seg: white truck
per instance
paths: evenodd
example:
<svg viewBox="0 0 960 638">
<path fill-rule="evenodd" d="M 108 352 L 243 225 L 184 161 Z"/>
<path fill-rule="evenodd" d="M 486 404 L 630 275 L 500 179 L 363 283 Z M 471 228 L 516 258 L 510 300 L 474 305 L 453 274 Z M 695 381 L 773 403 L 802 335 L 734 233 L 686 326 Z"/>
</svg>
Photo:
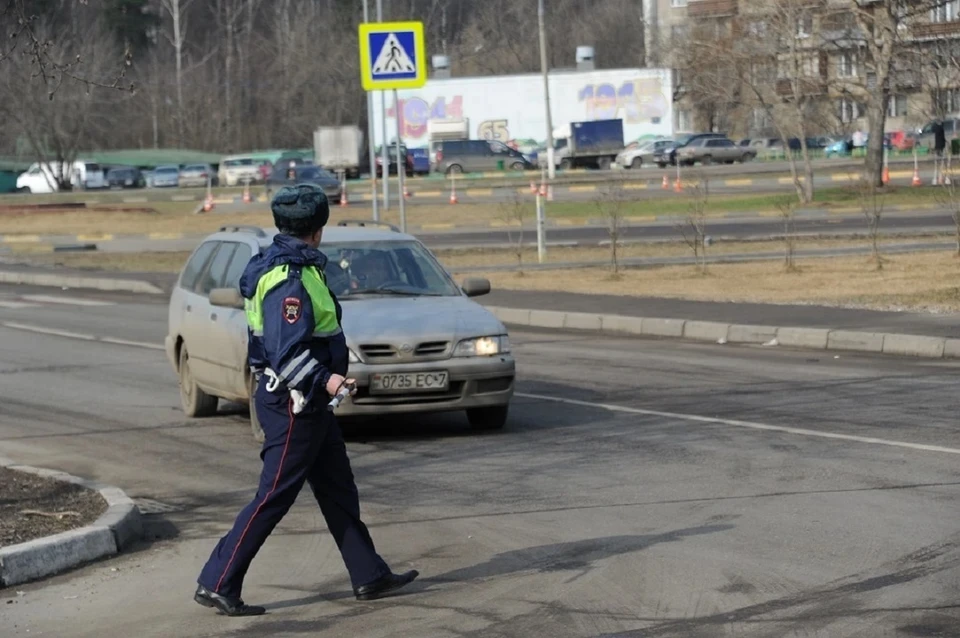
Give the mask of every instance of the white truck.
<svg viewBox="0 0 960 638">
<path fill-rule="evenodd" d="M 342 170 L 350 180 L 359 178 L 363 168 L 369 164 L 368 154 L 365 147 L 364 134 L 358 126 L 331 126 L 327 127 L 318 127 L 314 132 L 314 164 L 335 173 Z"/>
</svg>

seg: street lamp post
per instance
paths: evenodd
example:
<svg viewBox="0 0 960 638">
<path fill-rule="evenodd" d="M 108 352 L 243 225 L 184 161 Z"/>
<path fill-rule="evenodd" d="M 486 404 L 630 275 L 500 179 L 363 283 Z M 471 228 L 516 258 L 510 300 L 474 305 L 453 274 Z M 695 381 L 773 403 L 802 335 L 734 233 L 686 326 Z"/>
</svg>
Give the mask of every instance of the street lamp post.
<svg viewBox="0 0 960 638">
<path fill-rule="evenodd" d="M 545 97 L 545 108 L 547 135 L 547 146 L 548 174 L 551 181 L 556 177 L 554 157 L 554 144 L 552 118 L 551 114 L 547 56 L 545 25 L 545 15 L 544 0 L 539 0 L 538 5 L 539 42 L 540 46 L 541 70 L 543 78 Z"/>
</svg>

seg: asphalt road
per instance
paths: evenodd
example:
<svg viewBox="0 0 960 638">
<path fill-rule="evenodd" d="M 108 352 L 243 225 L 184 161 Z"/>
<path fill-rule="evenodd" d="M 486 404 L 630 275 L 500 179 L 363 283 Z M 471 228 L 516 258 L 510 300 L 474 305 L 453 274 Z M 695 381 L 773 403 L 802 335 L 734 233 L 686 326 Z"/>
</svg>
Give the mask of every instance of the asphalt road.
<svg viewBox="0 0 960 638">
<path fill-rule="evenodd" d="M 179 411 L 176 382 L 162 352 L 148 347 L 83 339 L 91 335 L 148 345 L 159 343 L 165 329 L 165 300 L 2 287 L 0 297 L 0 450 L 21 462 L 57 468 L 121 486 L 147 507 L 151 539 L 132 553 L 39 583 L 0 592 L 0 636 L 150 636 L 666 636 L 679 638 L 957 636 L 960 625 L 959 432 L 955 394 L 960 370 L 956 364 L 598 337 L 562 333 L 514 332 L 512 337 L 521 379 L 508 429 L 492 436 L 470 434 L 461 415 L 367 423 L 352 427 L 348 442 L 367 520 L 380 550 L 397 570 L 416 566 L 423 574 L 405 595 L 372 603 L 354 602 L 338 553 L 309 497 L 302 498 L 263 548 L 248 576 L 245 599 L 269 606 L 267 617 L 224 619 L 191 602 L 195 576 L 213 545 L 255 490 L 259 460 L 242 410 L 228 407 L 216 418 L 187 421 Z M 76 332 L 70 337 L 37 329 Z"/>
</svg>

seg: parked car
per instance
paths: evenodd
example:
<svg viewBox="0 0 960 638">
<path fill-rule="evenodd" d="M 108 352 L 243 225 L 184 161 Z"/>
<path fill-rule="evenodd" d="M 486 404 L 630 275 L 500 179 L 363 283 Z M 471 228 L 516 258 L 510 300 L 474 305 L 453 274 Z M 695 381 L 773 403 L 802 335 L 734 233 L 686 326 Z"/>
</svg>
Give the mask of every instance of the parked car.
<svg viewBox="0 0 960 638">
<path fill-rule="evenodd" d="M 325 229 L 321 249 L 329 257 L 325 272 L 328 287 L 341 301 L 350 362 L 349 376 L 358 380 L 357 394 L 337 409 L 341 416 L 464 411 L 472 428 L 497 430 L 505 425 L 514 389 L 515 365 L 506 328 L 492 313 L 469 298 L 489 293 L 491 284 L 485 279 L 466 279 L 460 287 L 421 241 L 400 231 L 345 222 Z M 215 414 L 220 399 L 250 404 L 255 382 L 247 363 L 247 323 L 238 281 L 251 257 L 268 248 L 276 231 L 251 227 L 226 227 L 204 239 L 185 263 L 170 298 L 165 349 L 170 364 L 179 378 L 182 409 L 189 418 Z M 253 436 L 262 441 L 263 434 L 254 409 L 249 411 Z"/>
<path fill-rule="evenodd" d="M 103 168 L 98 163 L 81 160 L 74 161 L 70 164 L 64 164 L 54 161 L 32 164 L 27 171 L 17 177 L 16 187 L 18 191 L 32 193 L 52 193 L 61 190 L 56 177 L 62 177 L 69 182 L 71 188 L 81 190 L 107 188 L 107 183 Z"/>
<path fill-rule="evenodd" d="M 654 160 L 660 168 L 664 168 L 668 165 L 676 165 L 677 151 L 695 140 L 703 138 L 721 138 L 726 139 L 727 135 L 720 133 L 697 133 L 679 136 L 672 145 L 669 145 L 654 153 Z"/>
<path fill-rule="evenodd" d="M 448 174 L 455 173 L 494 171 L 502 169 L 515 171 L 536 170 L 536 166 L 530 159 L 518 150 L 509 147 L 501 142 L 492 140 L 457 140 L 453 141 L 442 141 L 437 148 L 435 171 Z"/>
<path fill-rule="evenodd" d="M 144 188 L 146 185 L 146 179 L 140 170 L 135 167 L 113 167 L 107 173 L 107 178 L 108 187 L 112 189 L 116 188 L 120 189 L 129 188 Z"/>
<path fill-rule="evenodd" d="M 210 164 L 192 164 L 186 166 L 180 171 L 179 182 L 179 187 L 206 187 L 209 179 L 212 187 L 219 186 L 219 179 L 217 175 Z"/>
<path fill-rule="evenodd" d="M 616 158 L 617 165 L 622 168 L 638 169 L 645 165 L 650 165 L 654 164 L 654 157 L 657 151 L 661 151 L 675 143 L 672 139 L 663 139 L 661 140 L 653 140 L 627 146 Z"/>
<path fill-rule="evenodd" d="M 267 180 L 267 187 L 270 192 L 284 186 L 302 183 L 309 183 L 320 187 L 332 203 L 336 203 L 340 199 L 342 186 L 337 176 L 326 170 L 312 164 L 301 164 L 292 166 L 278 166 Z"/>
<path fill-rule="evenodd" d="M 157 188 L 170 187 L 179 187 L 180 169 L 179 165 L 163 165 L 155 168 L 153 172 L 153 186 Z"/>
<path fill-rule="evenodd" d="M 255 184 L 259 179 L 260 172 L 258 163 L 251 157 L 246 155 L 225 156 L 219 165 L 218 178 L 218 183 L 227 186 L 235 186 L 243 184 L 246 179 Z"/>
<path fill-rule="evenodd" d="M 408 156 L 412 162 L 413 174 L 416 175 L 429 175 L 431 167 L 430 158 L 430 151 L 426 148 L 417 148 L 415 149 L 408 149 Z"/>
<path fill-rule="evenodd" d="M 397 175 L 397 151 L 395 145 L 390 145 L 388 149 L 388 162 L 389 160 L 388 174 L 393 175 Z M 405 175 L 409 177 L 414 175 L 414 162 L 405 146 L 401 146 L 400 150 L 403 155 L 405 162 Z M 378 147 L 376 153 L 376 171 L 377 177 L 383 177 L 383 170 L 382 166 L 383 162 L 383 151 L 382 147 Z"/>
<path fill-rule="evenodd" d="M 735 162 L 744 162 L 752 160 L 756 157 L 756 151 L 748 147 L 746 148 L 739 146 L 728 138 L 710 138 L 704 137 L 693 140 L 677 150 L 677 161 L 683 165 L 691 166 L 697 162 L 706 165 L 716 162 L 717 163 L 731 164 Z"/>
</svg>

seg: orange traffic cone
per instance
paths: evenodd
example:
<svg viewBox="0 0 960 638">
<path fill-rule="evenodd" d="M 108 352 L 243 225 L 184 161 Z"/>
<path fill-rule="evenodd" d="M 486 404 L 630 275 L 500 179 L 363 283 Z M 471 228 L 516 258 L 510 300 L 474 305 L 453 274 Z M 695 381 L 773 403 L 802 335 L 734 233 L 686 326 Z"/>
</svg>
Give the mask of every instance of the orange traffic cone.
<svg viewBox="0 0 960 638">
<path fill-rule="evenodd" d="M 674 183 L 674 191 L 678 193 L 682 192 L 683 188 L 682 187 L 680 176 L 679 178 L 679 175 Z"/>
<path fill-rule="evenodd" d="M 666 174 L 664 174 L 662 181 L 662 189 L 665 190 L 669 190 L 669 180 Z"/>
<path fill-rule="evenodd" d="M 348 207 L 349 203 L 348 201 L 346 180 L 343 181 L 341 190 L 340 205 L 342 207 Z"/>
<path fill-rule="evenodd" d="M 246 204 L 250 204 L 252 201 L 251 195 L 248 182 L 244 187 L 243 196 L 243 202 Z"/>
<path fill-rule="evenodd" d="M 920 186 L 922 185 L 922 181 L 920 177 L 919 172 L 917 168 L 915 168 L 915 169 L 912 180 L 912 186 Z"/>
<path fill-rule="evenodd" d="M 457 204 L 458 202 L 455 187 L 455 180 L 451 180 L 451 191 L 449 203 L 452 204 Z"/>
<path fill-rule="evenodd" d="M 411 197 L 411 193 L 410 193 L 408 188 L 405 183 L 403 190 L 403 197 L 405 200 L 410 198 Z"/>
<path fill-rule="evenodd" d="M 208 195 L 204 200 L 203 209 L 202 207 L 203 212 L 208 212 L 212 211 L 214 207 L 214 203 L 212 195 Z"/>
<path fill-rule="evenodd" d="M 547 196 L 547 188 L 545 182 L 541 182 L 541 184 L 539 190 L 539 194 L 542 198 Z"/>
<path fill-rule="evenodd" d="M 889 166 L 885 165 L 884 164 L 882 175 L 882 183 L 884 184 L 888 184 L 890 180 Z"/>
</svg>

